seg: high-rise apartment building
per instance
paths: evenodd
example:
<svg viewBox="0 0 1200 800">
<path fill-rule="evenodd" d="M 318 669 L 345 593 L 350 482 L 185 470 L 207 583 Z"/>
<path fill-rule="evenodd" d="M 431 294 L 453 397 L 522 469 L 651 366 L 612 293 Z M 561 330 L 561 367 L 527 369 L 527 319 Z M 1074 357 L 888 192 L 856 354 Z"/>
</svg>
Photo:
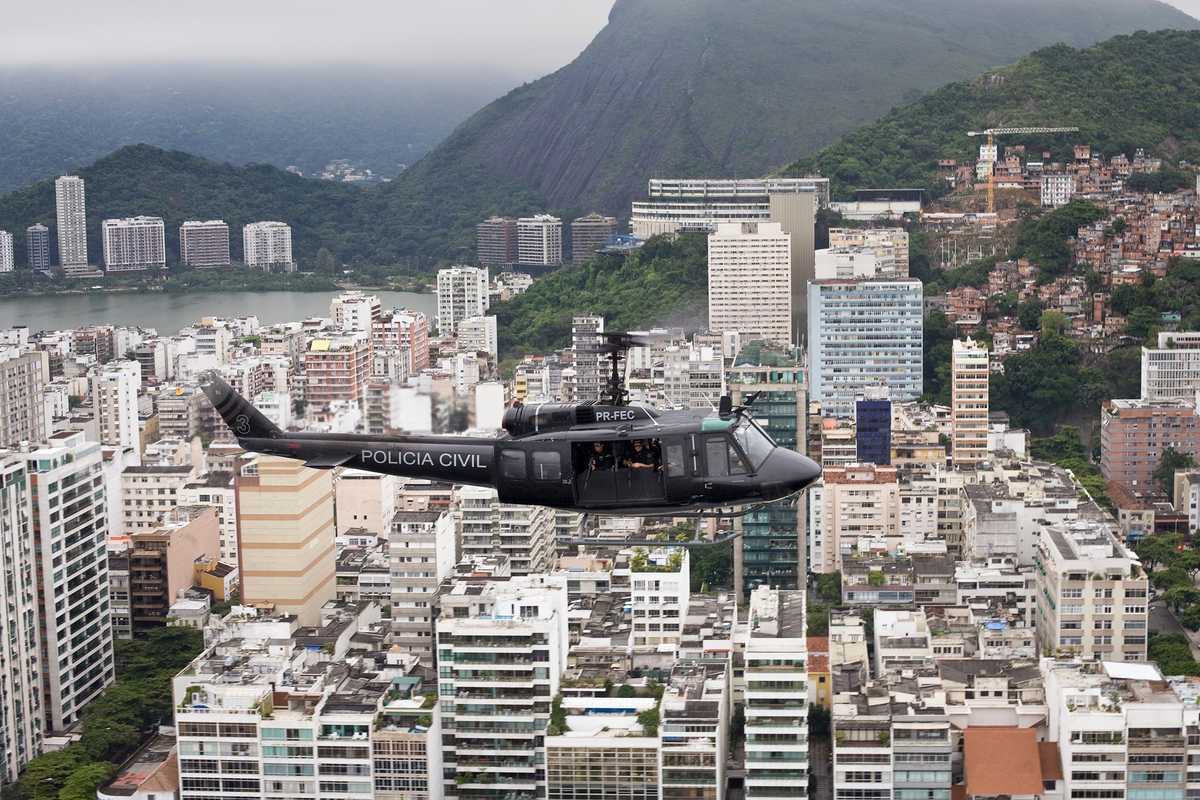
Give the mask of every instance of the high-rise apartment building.
<svg viewBox="0 0 1200 800">
<path fill-rule="evenodd" d="M 494 488 L 467 486 L 461 489 L 459 495 L 461 514 L 461 557 L 502 554 L 508 557 L 512 576 L 535 574 L 548 571 L 555 555 L 554 534 L 554 511 L 540 506 L 525 506 L 499 502 Z"/>
<path fill-rule="evenodd" d="M 497 318 L 491 314 L 483 316 L 467 318 L 458 323 L 457 342 L 460 351 L 468 353 L 487 353 L 493 361 L 497 361 L 498 353 Z"/>
<path fill-rule="evenodd" d="M 395 309 L 384 313 L 373 323 L 371 334 L 372 351 L 395 350 L 408 351 L 409 374 L 414 374 L 429 367 L 429 320 L 423 312 L 407 309 Z"/>
<path fill-rule="evenodd" d="M 334 297 L 330 304 L 330 317 L 338 328 L 346 332 L 371 333 L 375 322 L 381 318 L 381 304 L 378 296 L 363 293 L 359 291 L 348 291 Z"/>
<path fill-rule="evenodd" d="M 394 646 L 420 658 L 425 665 L 433 665 L 435 652 L 434 643 L 435 608 L 439 587 L 452 571 L 455 559 L 456 524 L 453 514 L 446 510 L 409 511 L 401 509 L 393 515 L 390 526 L 388 552 L 391 576 L 391 627 Z"/>
<path fill-rule="evenodd" d="M 139 216 L 125 219 L 105 219 L 102 224 L 104 258 L 106 271 L 111 272 L 162 269 L 166 268 L 164 224 L 160 217 Z"/>
<path fill-rule="evenodd" d="M 46 271 L 50 269 L 50 246 L 49 229 L 44 225 L 37 223 L 26 228 L 26 249 L 28 265 L 31 270 Z"/>
<path fill-rule="evenodd" d="M 1141 363 L 1141 399 L 1148 401 L 1169 400 L 1195 401 L 1200 388 L 1200 331 L 1180 331 L 1176 332 L 1159 332 L 1157 348 L 1143 348 Z"/>
<path fill-rule="evenodd" d="M 558 694 L 569 645 L 566 582 L 537 575 L 479 584 L 458 581 L 441 599 L 437 627 L 440 710 L 444 726 L 442 753 L 446 780 L 442 791 L 446 800 L 474 798 L 537 798 L 546 796 L 545 739 L 553 698 Z"/>
<path fill-rule="evenodd" d="M 1145 401 L 1136 399 L 1112 399 L 1103 404 L 1101 410 L 1101 472 L 1107 480 L 1116 481 L 1135 494 L 1153 494 L 1156 489 L 1153 476 L 1165 451 L 1170 447 L 1181 454 L 1200 455 L 1200 414 L 1193 402 L 1178 400 Z"/>
<path fill-rule="evenodd" d="M 437 322 L 438 332 L 443 335 L 452 335 L 456 333 L 458 322 L 464 319 L 484 315 L 490 306 L 488 269 L 484 267 L 456 266 L 439 270 L 437 282 Z"/>
<path fill-rule="evenodd" d="M 118 530 L 118 520 L 110 520 L 110 527 L 115 535 L 129 535 L 136 532 L 156 529 L 165 515 L 178 505 L 180 494 L 184 486 L 194 478 L 194 469 L 187 465 L 163 464 L 134 464 L 125 467 L 121 474 L 122 516 Z"/>
<path fill-rule="evenodd" d="M 15 269 L 13 242 L 13 235 L 6 231 L 0 229 L 0 273 L 11 272 Z"/>
<path fill-rule="evenodd" d="M 745 721 L 748 734 L 745 749 L 745 797 L 750 798 L 803 798 L 808 784 L 808 679 L 805 590 L 782 591 L 763 585 L 753 591 L 750 598 L 748 636 L 745 645 Z"/>
<path fill-rule="evenodd" d="M 734 522 L 744 534 L 734 548 L 734 584 L 739 598 L 762 585 L 788 590 L 803 589 L 808 571 L 806 550 L 804 546 L 808 497 L 803 492 L 797 498 L 752 509 Z M 776 351 L 754 343 L 742 349 L 727 373 L 728 389 L 735 406 L 742 404 L 753 394 L 755 421 L 768 432 L 778 445 L 803 453 L 808 450 L 805 435 L 808 408 L 803 367 L 798 351 Z"/>
<path fill-rule="evenodd" d="M 971 466 L 988 459 L 989 393 L 989 354 L 986 346 L 969 339 L 953 341 L 951 370 L 952 392 L 951 420 L 952 424 L 952 461 L 957 466 Z"/>
<path fill-rule="evenodd" d="M 335 536 L 332 480 L 329 471 L 308 469 L 295 460 L 276 457 L 261 457 L 242 468 L 236 480 L 240 559 L 241 597 L 245 604 L 270 604 L 279 612 L 297 615 L 302 625 L 318 625 L 321 606 L 335 596 Z"/>
<path fill-rule="evenodd" d="M 849 417 L 853 415 L 855 399 L 871 387 L 885 385 L 893 401 L 905 402 L 917 399 L 923 391 L 923 304 L 922 283 L 917 280 L 869 280 L 865 281 L 816 281 L 809 288 L 808 338 L 811 398 L 819 402 L 826 416 Z"/>
<path fill-rule="evenodd" d="M 517 223 L 518 243 L 518 260 L 521 265 L 552 267 L 561 265 L 563 260 L 562 243 L 562 220 L 551 215 L 542 214 L 526 218 L 520 218 Z"/>
<path fill-rule="evenodd" d="M 708 239 L 709 328 L 716 333 L 739 332 L 744 340 L 758 338 L 786 347 L 793 344 L 791 238 L 778 223 L 743 224 L 722 224 Z"/>
<path fill-rule="evenodd" d="M 245 225 L 243 229 L 243 261 L 247 267 L 270 272 L 293 272 L 296 268 L 293 258 L 292 243 L 292 228 L 285 223 L 276 221 L 261 221 Z"/>
<path fill-rule="evenodd" d="M 1042 526 L 1035 552 L 1036 580 L 1036 625 L 1044 653 L 1072 653 L 1083 660 L 1126 661 L 1145 661 L 1147 655 L 1149 578 L 1136 557 L 1120 540 L 1118 533 L 1105 523 L 1079 522 Z"/>
<path fill-rule="evenodd" d="M 575 316 L 572 323 L 572 346 L 574 357 L 574 393 L 572 399 L 580 402 L 597 401 L 607 384 L 606 360 L 602 348 L 603 342 L 604 318 L 599 316 Z"/>
<path fill-rule="evenodd" d="M 572 263 L 581 264 L 603 247 L 611 236 L 617 232 L 617 221 L 615 217 L 605 216 L 597 213 L 593 213 L 576 219 L 571 223 L 571 241 Z"/>
<path fill-rule="evenodd" d="M 821 547 L 819 551 L 814 549 L 811 571 L 821 573 L 840 571 L 844 560 L 860 552 L 869 552 L 871 546 L 893 540 L 892 552 L 900 532 L 901 500 L 897 469 L 893 467 L 868 464 L 851 464 L 843 467 L 825 467 L 823 476 L 818 508 L 814 509 L 820 519 Z M 812 497 L 809 502 L 818 505 L 818 497 Z"/>
<path fill-rule="evenodd" d="M 67 274 L 88 272 L 85 188 L 83 179 L 77 176 L 67 176 L 58 177 L 55 182 L 59 263 Z"/>
<path fill-rule="evenodd" d="M 42 703 L 47 730 L 60 733 L 77 722 L 84 707 L 115 679 L 109 603 L 109 583 L 105 551 L 108 534 L 107 507 L 101 461 L 101 444 L 86 441 L 83 432 L 61 432 L 50 435 L 47 443 L 24 452 L 32 490 L 33 516 L 33 541 L 35 549 L 38 611 L 34 616 L 41 626 Z"/>
<path fill-rule="evenodd" d="M 231 263 L 229 226 L 222 219 L 208 221 L 186 221 L 181 225 L 179 235 L 180 261 L 183 266 L 200 269 L 229 267 Z"/>
<path fill-rule="evenodd" d="M 34 546 L 30 484 L 25 458 L 20 454 L 0 450 L 0 569 L 7 578 L 0 583 L 0 783 L 11 785 L 22 768 L 42 751 L 43 711 L 42 675 L 36 555 Z"/>
<path fill-rule="evenodd" d="M 132 449 L 135 455 L 140 455 L 138 397 L 141 381 L 141 364 L 136 361 L 115 361 L 96 368 L 91 377 L 91 395 L 101 443 L 125 449 Z"/>
<path fill-rule="evenodd" d="M 193 585 L 196 562 L 218 559 L 220 547 L 220 530 L 215 508 L 202 506 L 176 506 L 155 529 L 136 532 L 130 536 L 131 546 L 128 552 L 130 613 L 133 631 L 140 631 L 165 625 L 171 606 L 182 591 Z"/>
<path fill-rule="evenodd" d="M 509 265 L 518 262 L 518 245 L 517 222 L 516 218 L 500 217 L 492 217 L 476 225 L 477 241 L 477 259 L 479 264 L 485 267 Z"/>
<path fill-rule="evenodd" d="M 313 339 L 303 357 L 306 402 L 315 405 L 324 405 L 337 401 L 346 401 L 361 403 L 371 371 L 371 348 L 369 340 L 361 337 L 341 336 L 343 337 Z"/>
<path fill-rule="evenodd" d="M 44 388 L 49 381 L 49 357 L 45 351 L 36 351 L 17 356 L 10 351 L 8 355 L 0 351 L 0 447 L 10 446 L 23 441 L 35 442 L 44 440 L 47 434 L 43 395 Z"/>
</svg>

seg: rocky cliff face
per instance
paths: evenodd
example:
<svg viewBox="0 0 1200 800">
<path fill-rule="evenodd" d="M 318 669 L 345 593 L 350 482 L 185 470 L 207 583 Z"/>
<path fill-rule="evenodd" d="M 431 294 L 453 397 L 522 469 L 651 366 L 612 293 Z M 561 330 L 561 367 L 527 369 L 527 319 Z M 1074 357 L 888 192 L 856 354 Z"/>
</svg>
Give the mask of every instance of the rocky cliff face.
<svg viewBox="0 0 1200 800">
<path fill-rule="evenodd" d="M 530 191 L 555 209 L 627 211 L 629 199 L 644 191 L 644 179 L 656 175 L 758 175 L 832 142 L 842 134 L 927 91 L 1059 41 L 1079 47 L 1116 34 L 1141 29 L 1198 26 L 1196 20 L 1155 0 L 617 0 L 608 24 L 576 60 L 551 75 L 517 89 L 482 109 L 400 180 L 473 190 L 478 184 L 512 183 Z"/>
</svg>

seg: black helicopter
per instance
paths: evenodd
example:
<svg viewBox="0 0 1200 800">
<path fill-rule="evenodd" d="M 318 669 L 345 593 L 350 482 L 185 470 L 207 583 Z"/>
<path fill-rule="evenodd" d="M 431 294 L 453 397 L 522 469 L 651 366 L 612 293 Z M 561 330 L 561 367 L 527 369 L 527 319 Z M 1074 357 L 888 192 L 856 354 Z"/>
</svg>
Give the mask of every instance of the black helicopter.
<svg viewBox="0 0 1200 800">
<path fill-rule="evenodd" d="M 323 469 L 346 467 L 387 474 L 496 488 L 501 502 L 539 505 L 587 513 L 628 516 L 737 516 L 749 509 L 796 494 L 818 479 L 821 467 L 807 457 L 776 444 L 751 418 L 748 406 L 734 408 L 728 395 L 721 397 L 719 410 L 662 411 L 629 404 L 621 373 L 621 362 L 630 347 L 646 343 L 627 334 L 609 333 L 601 349 L 612 365 L 604 402 L 514 405 L 503 415 L 504 434 L 494 438 L 426 435 L 380 436 L 349 434 L 284 432 L 213 372 L 201 388 L 244 448 L 250 451 L 302 460 L 308 467 Z"/>
</svg>

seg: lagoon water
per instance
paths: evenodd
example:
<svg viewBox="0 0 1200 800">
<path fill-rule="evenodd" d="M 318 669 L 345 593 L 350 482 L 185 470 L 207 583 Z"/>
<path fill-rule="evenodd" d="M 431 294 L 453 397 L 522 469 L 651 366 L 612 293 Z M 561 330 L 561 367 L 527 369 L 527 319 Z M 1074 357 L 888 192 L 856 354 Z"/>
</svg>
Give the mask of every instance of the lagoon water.
<svg viewBox="0 0 1200 800">
<path fill-rule="evenodd" d="M 255 315 L 265 324 L 329 315 L 329 302 L 336 292 L 306 292 L 270 291 L 266 292 L 140 293 L 122 293 L 102 292 L 0 299 L 0 330 L 25 324 L 33 331 L 70 328 L 96 324 L 108 324 L 154 328 L 161 334 L 172 334 L 206 316 L 233 317 Z M 425 312 L 431 319 L 436 316 L 436 297 L 432 294 L 385 291 L 370 291 L 380 297 L 383 308 L 404 307 Z"/>
</svg>

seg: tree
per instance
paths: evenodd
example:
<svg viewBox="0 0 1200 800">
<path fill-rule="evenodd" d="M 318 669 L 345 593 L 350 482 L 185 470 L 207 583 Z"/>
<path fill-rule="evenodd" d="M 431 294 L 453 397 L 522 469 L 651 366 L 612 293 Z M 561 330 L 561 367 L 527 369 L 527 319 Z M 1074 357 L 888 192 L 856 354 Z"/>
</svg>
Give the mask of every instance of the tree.
<svg viewBox="0 0 1200 800">
<path fill-rule="evenodd" d="M 1040 319 L 1040 335 L 1044 337 L 1056 335 L 1063 335 L 1066 330 L 1068 322 L 1066 315 L 1062 312 L 1058 310 L 1047 310 L 1042 312 Z"/>
<path fill-rule="evenodd" d="M 58 800 L 94 800 L 97 795 L 97 789 L 113 777 L 116 772 L 116 766 L 110 763 L 96 762 L 80 768 L 73 772 L 62 788 L 58 795 Z"/>
<path fill-rule="evenodd" d="M 1032 298 L 1019 304 L 1017 312 L 1018 322 L 1023 330 L 1032 332 L 1039 329 L 1041 319 L 1044 309 L 1043 304 L 1036 298 Z"/>
<path fill-rule="evenodd" d="M 321 247 L 317 252 L 315 260 L 315 271 L 319 273 L 335 273 L 338 269 L 337 260 L 331 251 L 325 247 Z"/>
<path fill-rule="evenodd" d="M 1168 589 L 1164 594 L 1164 600 L 1173 611 L 1178 614 L 1185 608 L 1200 602 L 1200 590 L 1198 590 L 1192 585 L 1176 585 Z"/>
<path fill-rule="evenodd" d="M 1159 312 L 1152 306 L 1145 305 L 1134 308 L 1128 315 L 1124 334 L 1139 340 L 1145 340 L 1151 338 L 1157 331 L 1161 322 Z"/>
<path fill-rule="evenodd" d="M 817 594 L 822 602 L 832 605 L 839 605 L 842 601 L 842 576 L 839 570 L 831 573 L 819 574 L 817 578 Z"/>
<path fill-rule="evenodd" d="M 1195 676 L 1200 675 L 1200 666 L 1191 655 L 1191 650 L 1186 637 L 1181 634 L 1151 632 L 1148 641 L 1148 659 L 1157 664 L 1164 675 L 1174 675 Z"/>
<path fill-rule="evenodd" d="M 1174 504 L 1174 480 L 1176 471 L 1180 469 L 1188 469 L 1196 466 L 1196 461 L 1192 454 L 1181 452 L 1172 447 L 1167 447 L 1163 452 L 1158 465 L 1153 473 L 1154 480 Z"/>
<path fill-rule="evenodd" d="M 1182 543 L 1182 536 L 1175 534 L 1157 534 L 1148 536 L 1139 541 L 1134 548 L 1142 563 L 1148 571 L 1153 572 L 1160 566 L 1169 564 L 1178 554 L 1177 549 Z"/>
</svg>

